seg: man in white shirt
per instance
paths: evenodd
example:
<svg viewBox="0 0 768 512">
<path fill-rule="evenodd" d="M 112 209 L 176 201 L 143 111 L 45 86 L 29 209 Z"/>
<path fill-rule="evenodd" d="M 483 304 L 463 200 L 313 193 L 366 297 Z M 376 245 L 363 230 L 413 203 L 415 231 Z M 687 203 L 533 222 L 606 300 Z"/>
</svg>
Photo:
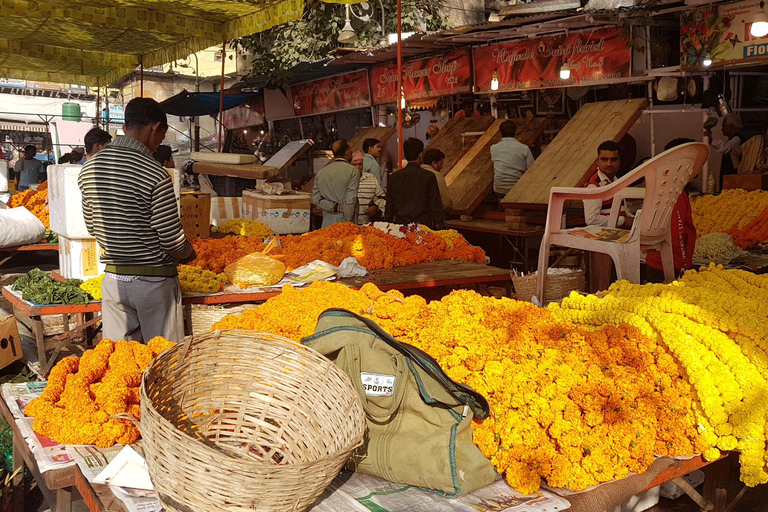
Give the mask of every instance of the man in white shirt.
<svg viewBox="0 0 768 512">
<path fill-rule="evenodd" d="M 598 168 L 587 184 L 586 188 L 606 186 L 615 180 L 621 164 L 619 153 L 619 144 L 612 141 L 604 141 L 598 148 Z M 613 201 L 611 197 L 606 199 L 587 200 L 583 201 L 585 220 L 587 225 L 608 226 L 608 219 Z M 631 229 L 633 218 L 625 213 L 622 208 L 616 228 Z"/>
<path fill-rule="evenodd" d="M 383 151 L 379 140 L 372 138 L 364 139 L 363 146 L 364 159 L 363 166 L 363 172 L 370 173 L 376 178 L 379 183 L 381 183 L 381 171 L 378 159 Z"/>
<path fill-rule="evenodd" d="M 517 182 L 523 174 L 533 163 L 534 159 L 530 148 L 516 139 L 516 125 L 511 119 L 501 123 L 499 128 L 503 139 L 489 148 L 494 166 L 494 180 L 493 187 L 494 191 L 500 198 L 504 197 Z"/>
</svg>

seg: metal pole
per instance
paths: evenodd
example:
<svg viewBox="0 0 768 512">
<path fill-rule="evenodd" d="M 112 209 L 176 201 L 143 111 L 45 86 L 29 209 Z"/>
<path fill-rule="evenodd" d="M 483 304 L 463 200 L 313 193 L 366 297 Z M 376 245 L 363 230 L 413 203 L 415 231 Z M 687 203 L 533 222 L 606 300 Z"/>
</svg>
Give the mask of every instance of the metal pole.
<svg viewBox="0 0 768 512">
<path fill-rule="evenodd" d="M 200 129 L 199 116 L 195 116 L 194 127 L 194 151 L 199 152 L 200 150 Z M 196 65 L 195 69 L 196 73 L 196 80 L 195 84 L 196 88 L 196 93 L 200 93 L 199 68 L 199 62 L 198 57 L 196 53 L 193 53 L 196 61 Z"/>
<path fill-rule="evenodd" d="M 397 0 L 397 64 L 398 82 L 397 105 L 398 147 L 398 159 L 395 168 L 400 168 L 403 158 L 403 136 L 402 113 L 403 84 L 402 81 L 402 0 Z"/>
<path fill-rule="evenodd" d="M 221 152 L 222 148 L 223 125 L 222 120 L 223 122 L 224 86 L 225 67 L 226 55 L 226 40 L 224 40 L 222 44 L 222 65 L 220 85 L 220 93 L 219 116 L 218 144 L 218 152 Z"/>
</svg>

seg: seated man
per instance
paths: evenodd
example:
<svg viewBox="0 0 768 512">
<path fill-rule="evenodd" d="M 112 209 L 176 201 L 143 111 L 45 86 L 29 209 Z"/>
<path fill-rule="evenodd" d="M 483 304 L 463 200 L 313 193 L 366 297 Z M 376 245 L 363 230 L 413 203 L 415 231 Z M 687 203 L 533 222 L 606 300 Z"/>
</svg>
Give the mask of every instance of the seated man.
<svg viewBox="0 0 768 512">
<path fill-rule="evenodd" d="M 445 154 L 438 149 L 427 149 L 424 154 L 422 167 L 434 174 L 437 180 L 443 207 L 446 216 L 450 215 L 453 203 L 444 177 L 442 173 L 442 169 L 445 161 Z"/>
<path fill-rule="evenodd" d="M 598 148 L 598 169 L 586 185 L 587 188 L 606 186 L 614 181 L 621 164 L 619 153 L 619 144 L 612 141 L 604 141 Z M 608 255 L 603 253 L 589 252 L 589 292 L 594 293 L 608 288 L 613 280 L 611 275 L 615 273 L 612 267 L 612 258 Z M 583 205 L 586 225 L 597 226 L 607 226 L 613 202 L 612 198 L 605 199 L 584 200 Z M 634 219 L 621 209 L 616 228 L 630 229 Z"/>
<path fill-rule="evenodd" d="M 392 223 L 403 224 L 417 223 L 425 225 L 434 230 L 446 229 L 444 223 L 445 218 L 437 180 L 433 173 L 422 168 L 424 143 L 418 139 L 410 138 L 403 143 L 404 154 L 408 165 L 392 174 L 386 196 L 386 203 L 385 220 Z"/>
<path fill-rule="evenodd" d="M 493 190 L 499 198 L 503 198 L 533 163 L 534 159 L 530 148 L 516 139 L 516 124 L 510 120 L 505 120 L 499 127 L 503 140 L 491 146 L 490 151 L 494 167 L 494 175 Z"/>
</svg>

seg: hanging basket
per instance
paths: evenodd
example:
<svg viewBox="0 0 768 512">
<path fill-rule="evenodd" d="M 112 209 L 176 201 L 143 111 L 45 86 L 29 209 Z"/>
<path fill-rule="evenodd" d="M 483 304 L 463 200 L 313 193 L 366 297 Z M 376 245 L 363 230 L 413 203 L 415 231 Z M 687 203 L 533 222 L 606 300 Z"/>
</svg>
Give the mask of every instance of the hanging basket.
<svg viewBox="0 0 768 512">
<path fill-rule="evenodd" d="M 154 360 L 143 376 L 141 388 L 141 428 L 150 475 L 166 511 L 178 512 L 229 511 L 302 511 L 310 507 L 337 474 L 353 450 L 362 444 L 366 424 L 362 405 L 348 377 L 328 360 L 316 352 L 284 338 L 250 331 L 227 330 L 211 332 L 199 338 L 190 337 Z"/>
</svg>

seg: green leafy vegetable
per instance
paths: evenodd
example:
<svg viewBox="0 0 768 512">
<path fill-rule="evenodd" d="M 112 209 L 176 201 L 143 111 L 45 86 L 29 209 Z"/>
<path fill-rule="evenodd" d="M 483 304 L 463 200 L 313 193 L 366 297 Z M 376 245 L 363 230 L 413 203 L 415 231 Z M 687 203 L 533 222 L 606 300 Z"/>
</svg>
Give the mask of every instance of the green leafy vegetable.
<svg viewBox="0 0 768 512">
<path fill-rule="evenodd" d="M 62 282 L 54 279 L 44 272 L 38 269 L 34 269 L 17 280 L 13 286 L 13 290 L 22 292 L 22 299 L 41 304 L 84 304 L 88 302 L 88 296 L 86 292 L 80 288 L 82 281 L 75 279 L 69 279 Z"/>
</svg>

